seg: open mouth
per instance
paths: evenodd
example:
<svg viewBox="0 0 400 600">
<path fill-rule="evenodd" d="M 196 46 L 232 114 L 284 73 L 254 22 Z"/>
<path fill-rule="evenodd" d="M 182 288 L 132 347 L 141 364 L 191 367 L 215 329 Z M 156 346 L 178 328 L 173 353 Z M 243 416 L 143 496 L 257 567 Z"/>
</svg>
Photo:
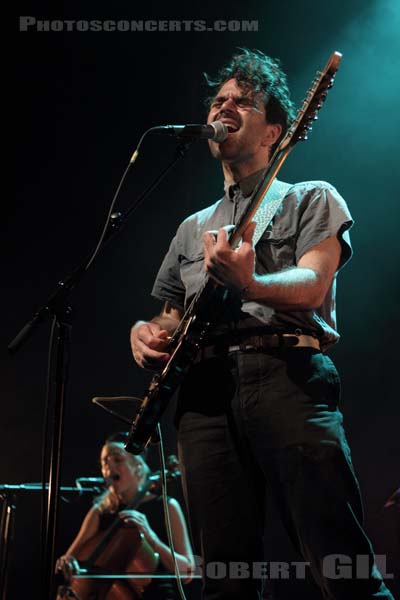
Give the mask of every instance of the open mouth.
<svg viewBox="0 0 400 600">
<path fill-rule="evenodd" d="M 223 122 L 227 128 L 229 133 L 234 133 L 238 131 L 240 127 L 238 124 L 230 120 L 221 119 L 222 123 Z"/>
<path fill-rule="evenodd" d="M 106 485 L 108 486 L 117 481 L 120 480 L 120 475 L 116 473 L 104 478 L 105 480 Z"/>
<path fill-rule="evenodd" d="M 234 133 L 238 131 L 239 127 L 229 124 L 227 124 L 228 132 L 230 133 Z"/>
</svg>

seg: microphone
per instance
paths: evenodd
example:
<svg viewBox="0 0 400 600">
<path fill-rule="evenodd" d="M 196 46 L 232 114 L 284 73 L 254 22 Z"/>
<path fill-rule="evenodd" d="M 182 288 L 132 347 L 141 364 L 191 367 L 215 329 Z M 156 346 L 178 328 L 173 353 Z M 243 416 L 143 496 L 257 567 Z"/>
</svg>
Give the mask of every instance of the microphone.
<svg viewBox="0 0 400 600">
<path fill-rule="evenodd" d="M 111 485 L 113 481 L 118 481 L 121 477 L 117 474 L 112 474 L 114 475 L 105 478 L 101 477 L 80 477 L 75 480 L 77 485 L 87 484 L 92 485 L 99 485 L 103 487 L 107 487 Z"/>
<path fill-rule="evenodd" d="M 81 496 L 82 490 L 86 485 L 90 489 L 96 493 L 101 493 L 109 484 L 104 478 L 100 477 L 80 477 L 75 479 L 75 485 L 76 485 Z"/>
<path fill-rule="evenodd" d="M 106 482 L 104 478 L 100 477 L 101 478 L 95 477 L 80 477 L 76 479 L 76 482 L 78 482 L 81 484 L 88 484 L 105 485 Z"/>
<path fill-rule="evenodd" d="M 210 139 L 218 143 L 223 142 L 228 136 L 229 131 L 226 125 L 220 121 L 216 121 L 212 123 L 204 125 L 198 124 L 176 125 L 165 125 L 152 128 L 151 131 L 157 134 L 161 134 L 179 137 L 184 137 L 204 139 Z"/>
</svg>

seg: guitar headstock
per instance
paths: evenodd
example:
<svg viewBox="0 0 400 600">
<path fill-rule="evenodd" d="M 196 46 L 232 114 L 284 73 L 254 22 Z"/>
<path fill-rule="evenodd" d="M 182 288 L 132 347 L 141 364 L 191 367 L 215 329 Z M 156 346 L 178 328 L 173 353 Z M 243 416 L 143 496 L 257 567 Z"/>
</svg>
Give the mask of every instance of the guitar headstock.
<svg viewBox="0 0 400 600">
<path fill-rule="evenodd" d="M 311 131 L 313 122 L 318 119 L 318 112 L 321 108 L 327 96 L 329 90 L 333 84 L 335 75 L 338 69 L 342 57 L 341 53 L 335 51 L 330 57 L 326 66 L 321 72 L 317 72 L 316 76 L 297 114 L 295 119 L 279 145 L 277 152 L 284 149 L 288 146 L 293 146 L 299 141 L 306 141 L 308 132 Z"/>
</svg>

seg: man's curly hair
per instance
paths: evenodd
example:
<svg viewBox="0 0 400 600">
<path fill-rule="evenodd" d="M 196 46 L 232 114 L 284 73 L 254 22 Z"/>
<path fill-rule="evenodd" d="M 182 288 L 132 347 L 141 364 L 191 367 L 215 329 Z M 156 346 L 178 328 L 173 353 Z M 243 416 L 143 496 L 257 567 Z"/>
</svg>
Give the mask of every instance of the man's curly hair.
<svg viewBox="0 0 400 600">
<path fill-rule="evenodd" d="M 270 58 L 259 50 L 250 50 L 246 48 L 239 48 L 240 52 L 234 55 L 229 64 L 221 68 L 214 79 L 204 74 L 208 86 L 213 90 L 214 94 L 206 99 L 206 106 L 209 107 L 217 91 L 230 79 L 236 79 L 239 86 L 252 95 L 263 94 L 267 123 L 279 123 L 282 127 L 282 133 L 279 139 L 273 147 L 273 153 L 295 117 L 295 112 L 288 87 L 286 74 L 281 69 L 279 60 Z"/>
</svg>

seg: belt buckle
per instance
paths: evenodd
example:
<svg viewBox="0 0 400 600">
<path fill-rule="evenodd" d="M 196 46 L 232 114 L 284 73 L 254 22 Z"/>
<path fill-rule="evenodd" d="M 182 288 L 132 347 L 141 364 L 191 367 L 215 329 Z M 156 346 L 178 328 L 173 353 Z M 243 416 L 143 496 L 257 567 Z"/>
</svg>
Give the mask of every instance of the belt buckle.
<svg viewBox="0 0 400 600">
<path fill-rule="evenodd" d="M 299 335 L 295 333 L 293 334 L 288 334 L 284 336 L 281 337 L 285 339 L 284 345 L 289 348 L 295 347 L 299 345 L 300 341 L 300 335 Z"/>
</svg>

